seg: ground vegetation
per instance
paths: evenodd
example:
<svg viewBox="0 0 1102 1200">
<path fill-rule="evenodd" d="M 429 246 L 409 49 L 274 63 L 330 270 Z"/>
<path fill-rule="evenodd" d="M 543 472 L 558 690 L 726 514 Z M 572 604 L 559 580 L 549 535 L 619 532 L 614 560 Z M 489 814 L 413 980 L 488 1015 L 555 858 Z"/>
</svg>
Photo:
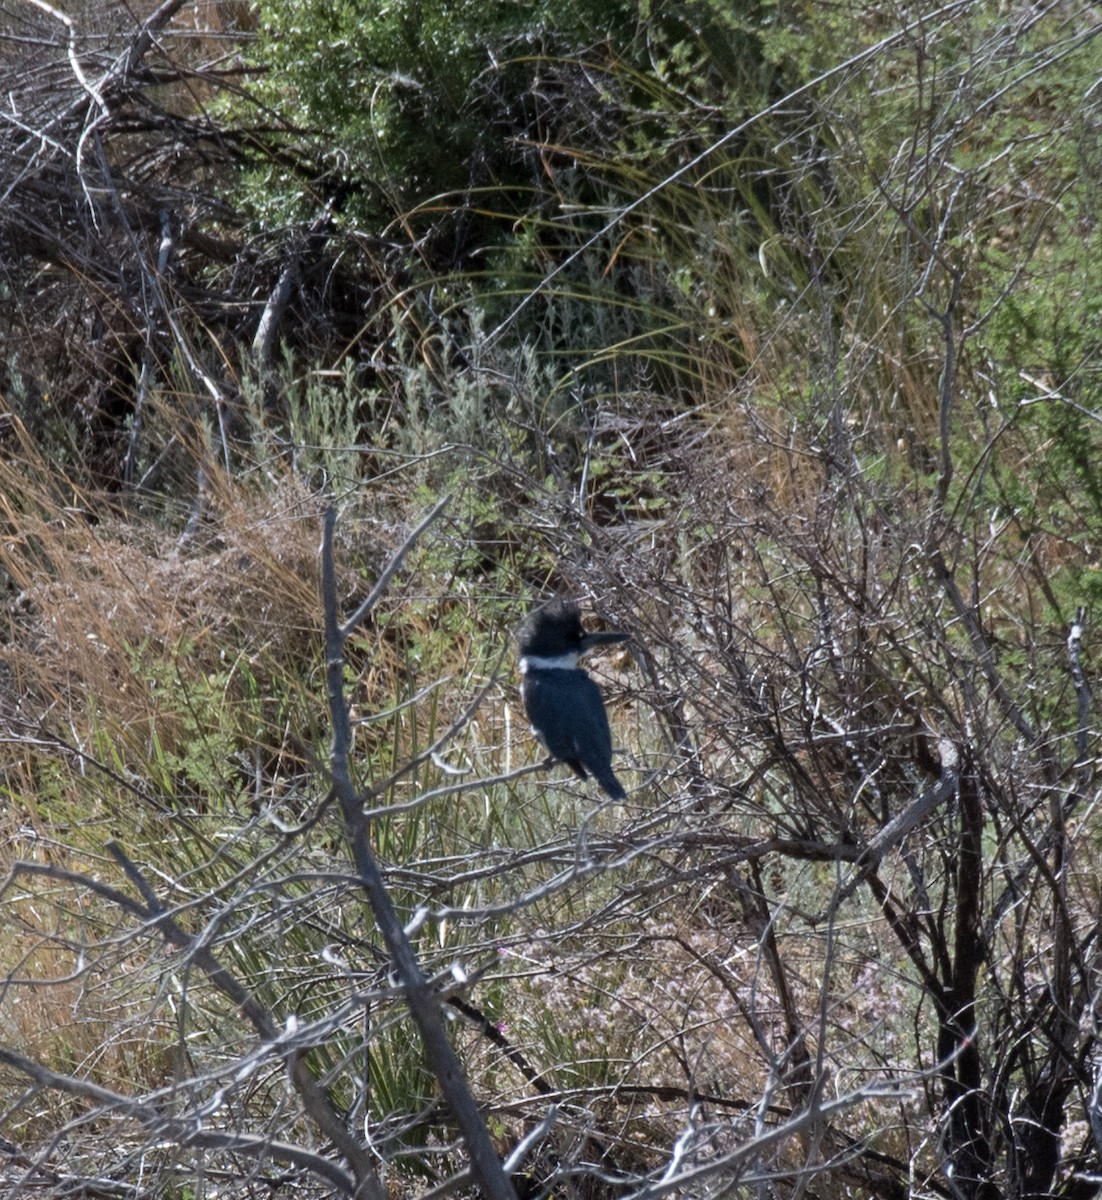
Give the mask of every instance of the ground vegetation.
<svg viewBox="0 0 1102 1200">
<path fill-rule="evenodd" d="M 0 1171 L 10 1194 L 134 1197 L 575 1197 L 579 1200 L 744 1196 L 1092 1197 L 1101 1181 L 1098 627 L 1102 589 L 1099 231 L 1102 160 L 1102 23 L 1091 4 L 1041 4 L 543 3 L 167 0 L 158 5 L 0 0 Z M 518 704 L 512 635 L 528 607 L 555 593 L 580 599 L 588 622 L 634 635 L 591 665 L 608 701 L 627 799 L 614 804 L 540 758 Z"/>
</svg>

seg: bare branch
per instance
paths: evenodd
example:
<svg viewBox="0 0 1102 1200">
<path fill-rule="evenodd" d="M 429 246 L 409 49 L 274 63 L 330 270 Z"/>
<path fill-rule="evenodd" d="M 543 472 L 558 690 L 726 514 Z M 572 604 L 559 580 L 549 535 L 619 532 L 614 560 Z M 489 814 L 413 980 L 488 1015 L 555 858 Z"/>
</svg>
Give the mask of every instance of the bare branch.
<svg viewBox="0 0 1102 1200">
<path fill-rule="evenodd" d="M 445 1028 L 440 996 L 431 988 L 398 917 L 370 847 L 368 824 L 360 798 L 352 783 L 349 761 L 351 737 L 347 703 L 343 689 L 344 645 L 351 632 L 365 619 L 386 589 L 410 549 L 447 502 L 447 496 L 437 504 L 392 557 L 370 593 L 342 627 L 339 620 L 333 538 L 337 513 L 331 506 L 325 514 L 322 550 L 322 569 L 329 707 L 333 724 L 332 774 L 360 884 L 365 892 L 395 970 L 406 989 L 408 1006 L 425 1046 L 426 1057 L 463 1134 L 475 1179 L 491 1200 L 516 1200 L 513 1187 L 501 1164 Z"/>
<path fill-rule="evenodd" d="M 340 636 L 344 641 L 365 620 L 389 586 L 394 576 L 400 568 L 406 556 L 422 535 L 451 501 L 451 495 L 445 495 L 433 507 L 393 555 L 369 594 L 355 610 L 339 630 Z M 335 521 L 335 513 L 331 518 L 327 518 Z"/>
<path fill-rule="evenodd" d="M 304 1169 L 324 1180 L 344 1195 L 356 1198 L 361 1196 L 354 1178 L 331 1161 L 301 1147 L 254 1135 L 219 1132 L 186 1120 L 178 1120 L 169 1115 L 164 1107 L 146 1104 L 129 1095 L 118 1093 L 87 1080 L 55 1072 L 8 1048 L 0 1046 L 0 1061 L 25 1075 L 42 1087 L 72 1095 L 95 1104 L 99 1110 L 120 1115 L 139 1122 L 158 1138 L 183 1146 L 195 1146 L 239 1154 L 259 1160 L 271 1159 Z"/>
</svg>

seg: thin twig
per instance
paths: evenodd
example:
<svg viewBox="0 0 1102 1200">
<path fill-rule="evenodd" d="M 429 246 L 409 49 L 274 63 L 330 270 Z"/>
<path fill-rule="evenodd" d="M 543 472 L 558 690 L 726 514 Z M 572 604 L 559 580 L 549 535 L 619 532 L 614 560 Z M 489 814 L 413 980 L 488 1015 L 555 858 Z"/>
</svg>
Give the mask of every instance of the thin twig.
<svg viewBox="0 0 1102 1200">
<path fill-rule="evenodd" d="M 536 287 L 529 291 L 485 338 L 484 346 L 493 346 L 524 310 L 551 282 L 569 268 L 626 218 L 702 164 L 724 147 L 742 136 L 755 124 L 791 107 L 793 101 L 812 92 L 831 79 L 849 72 L 876 57 L 886 49 L 911 37 L 917 28 L 968 7 L 968 0 L 955 0 L 932 13 L 926 13 L 843 62 L 822 73 L 751 116 L 728 131 L 698 154 L 665 177 L 639 197 L 615 211 L 614 215 L 595 233 L 544 276 Z"/>
<path fill-rule="evenodd" d="M 259 1160 L 272 1159 L 305 1169 L 334 1186 L 341 1194 L 353 1197 L 358 1195 L 355 1178 L 329 1159 L 299 1146 L 278 1141 L 266 1136 L 214 1131 L 190 1121 L 169 1116 L 167 1107 L 150 1105 L 87 1080 L 56 1072 L 6 1047 L 0 1047 L 0 1062 L 20 1072 L 43 1088 L 66 1093 L 97 1105 L 100 1110 L 121 1114 L 147 1127 L 159 1138 L 184 1146 L 189 1145 L 241 1155 Z"/>
<path fill-rule="evenodd" d="M 406 556 L 424 532 L 451 501 L 451 495 L 445 495 L 408 536 L 404 542 L 393 555 L 372 590 L 339 630 L 342 641 L 347 639 L 354 630 L 368 616 L 387 589 L 391 581 L 401 566 Z M 335 512 L 332 519 L 335 521 Z"/>
<path fill-rule="evenodd" d="M 1082 640 L 1085 622 L 1085 609 L 1079 606 L 1067 639 L 1069 662 L 1073 684 L 1077 698 L 1077 718 L 1075 766 L 1081 769 L 1087 761 L 1089 752 L 1089 719 L 1091 696 L 1091 690 L 1082 668 L 1081 657 Z"/>
</svg>

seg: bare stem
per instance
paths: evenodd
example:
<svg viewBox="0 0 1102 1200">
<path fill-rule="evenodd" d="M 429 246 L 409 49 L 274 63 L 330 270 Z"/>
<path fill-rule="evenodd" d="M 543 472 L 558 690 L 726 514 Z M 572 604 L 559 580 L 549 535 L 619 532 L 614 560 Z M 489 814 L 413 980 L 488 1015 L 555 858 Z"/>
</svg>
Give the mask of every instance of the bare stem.
<svg viewBox="0 0 1102 1200">
<path fill-rule="evenodd" d="M 423 972 L 388 893 L 370 845 L 369 823 L 350 773 L 351 729 L 343 676 L 345 642 L 353 630 L 366 618 L 393 578 L 410 548 L 447 503 L 447 496 L 437 504 L 392 557 L 371 592 L 342 627 L 339 620 L 333 541 L 337 513 L 331 506 L 324 515 L 322 569 L 328 697 L 333 729 L 331 768 L 334 789 L 341 808 L 354 865 L 398 977 L 404 987 L 410 1012 L 420 1033 L 429 1064 L 460 1129 L 468 1151 L 472 1175 L 485 1196 L 493 1200 L 515 1200 L 515 1192 L 498 1156 L 446 1030 L 442 1001 Z"/>
</svg>

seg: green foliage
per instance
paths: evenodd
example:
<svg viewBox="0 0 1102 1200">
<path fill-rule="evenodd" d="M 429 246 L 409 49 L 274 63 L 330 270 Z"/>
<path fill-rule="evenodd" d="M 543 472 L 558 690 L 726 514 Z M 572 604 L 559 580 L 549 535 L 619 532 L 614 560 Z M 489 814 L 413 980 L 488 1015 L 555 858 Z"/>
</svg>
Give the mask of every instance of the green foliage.
<svg viewBox="0 0 1102 1200">
<path fill-rule="evenodd" d="M 778 11 L 767 5 L 699 0 L 689 5 L 578 0 L 488 6 L 469 3 L 284 3 L 266 6 L 254 57 L 267 68 L 259 84 L 267 105 L 292 125 L 286 152 L 259 163 L 243 185 L 263 223 L 313 219 L 327 202 L 334 218 L 409 243 L 402 267 L 414 284 L 396 303 L 396 348 L 405 368 L 398 385 L 404 430 L 425 429 L 423 390 L 408 383 L 427 366 L 438 392 L 451 349 L 409 337 L 412 328 L 458 338 L 459 353 L 478 346 L 481 328 L 509 322 L 509 346 L 525 346 L 554 365 L 557 386 L 606 390 L 651 377 L 682 400 L 738 362 L 756 304 L 770 304 L 807 286 L 807 266 L 789 244 L 801 215 L 823 209 L 822 180 L 797 165 L 811 150 L 800 111 L 760 123 L 676 181 L 670 178 L 748 113 L 761 110 L 792 77 Z M 649 192 L 654 195 L 616 229 L 601 233 L 609 213 Z M 442 405 L 458 410 L 465 399 L 452 378 Z M 784 16 L 789 40 L 806 17 Z"/>
<path fill-rule="evenodd" d="M 190 639 L 184 638 L 166 654 L 164 647 L 154 647 L 148 641 L 132 649 L 132 669 L 135 685 L 149 689 L 157 699 L 151 708 L 148 730 L 132 728 L 126 732 L 138 748 L 145 741 L 142 767 L 159 793 L 166 798 L 200 796 L 202 804 L 223 804 L 233 793 L 234 755 L 254 737 L 261 721 L 257 712 L 243 719 L 239 704 L 231 689 L 232 673 L 204 675 L 185 669 L 196 648 Z M 101 749 L 107 756 L 118 752 L 118 730 L 104 730 Z M 118 761 L 118 769 L 127 770 L 126 762 Z"/>
<path fill-rule="evenodd" d="M 276 413 L 266 398 L 264 384 L 248 375 L 244 381 L 243 391 L 249 422 L 249 456 L 259 463 L 284 460 L 295 476 L 313 488 L 340 493 L 362 482 L 374 461 L 372 449 L 363 443 L 365 423 L 370 419 L 370 398 L 354 382 L 354 364 L 349 360 L 342 371 L 323 371 L 302 366 L 288 350 L 274 373 L 281 402 Z"/>
<path fill-rule="evenodd" d="M 278 0 L 266 6 L 254 57 L 271 72 L 264 87 L 269 104 L 303 131 L 325 131 L 327 161 L 317 166 L 328 196 L 336 189 L 349 191 L 348 212 L 374 225 L 385 224 L 430 197 L 492 186 L 510 188 L 522 182 L 509 141 L 523 125 L 524 116 L 512 110 L 535 73 L 529 57 L 543 49 L 549 27 L 566 50 L 630 25 L 634 5 L 576 0 L 561 6 L 541 3 L 487 5 L 471 0 L 401 0 L 383 5 L 370 0 L 345 0 L 337 5 L 321 0 Z M 306 213 L 317 207 L 319 196 L 272 170 L 264 182 L 276 203 L 303 202 Z"/>
</svg>

